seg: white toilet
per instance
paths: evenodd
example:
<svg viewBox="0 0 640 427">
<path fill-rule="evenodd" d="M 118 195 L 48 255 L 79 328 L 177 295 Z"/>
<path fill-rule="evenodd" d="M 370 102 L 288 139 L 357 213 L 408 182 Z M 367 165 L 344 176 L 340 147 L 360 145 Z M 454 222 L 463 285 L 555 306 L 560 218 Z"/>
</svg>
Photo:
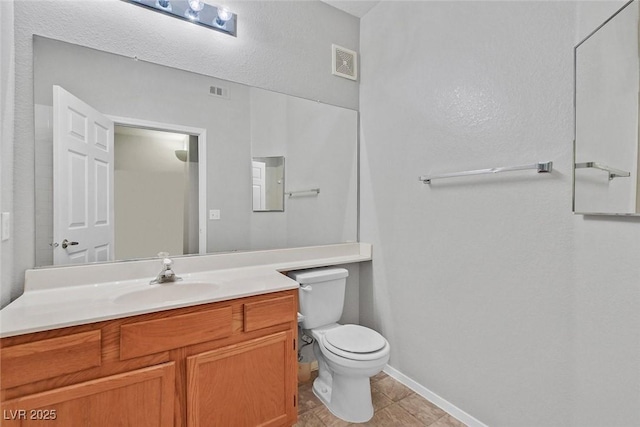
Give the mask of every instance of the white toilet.
<svg viewBox="0 0 640 427">
<path fill-rule="evenodd" d="M 336 323 L 342 315 L 348 270 L 337 268 L 320 268 L 309 270 L 290 272 L 289 276 L 300 284 L 299 295 L 300 312 L 304 317 L 301 322 L 302 329 L 310 331 L 314 341 L 314 353 L 318 361 L 319 373 L 313 384 L 313 392 L 335 416 L 349 422 L 365 422 L 372 418 L 374 412 L 372 404 L 369 378 L 382 371 L 389 359 L 390 347 L 385 338 L 374 330 L 358 325 L 341 325 Z"/>
</svg>

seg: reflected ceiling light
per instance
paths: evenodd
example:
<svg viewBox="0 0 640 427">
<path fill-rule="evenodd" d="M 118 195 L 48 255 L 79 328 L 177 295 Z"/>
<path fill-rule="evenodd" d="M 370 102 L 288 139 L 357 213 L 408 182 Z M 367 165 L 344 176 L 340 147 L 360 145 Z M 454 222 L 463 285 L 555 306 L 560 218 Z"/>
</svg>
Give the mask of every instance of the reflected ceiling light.
<svg viewBox="0 0 640 427">
<path fill-rule="evenodd" d="M 175 155 L 180 161 L 185 162 L 187 161 L 188 157 L 188 151 L 184 149 L 180 150 L 175 150 Z"/>
<path fill-rule="evenodd" d="M 203 0 L 123 0 L 123 1 L 141 6 L 155 11 L 191 22 L 233 36 L 237 36 L 237 15 L 222 7 L 218 7 L 208 4 Z"/>
</svg>

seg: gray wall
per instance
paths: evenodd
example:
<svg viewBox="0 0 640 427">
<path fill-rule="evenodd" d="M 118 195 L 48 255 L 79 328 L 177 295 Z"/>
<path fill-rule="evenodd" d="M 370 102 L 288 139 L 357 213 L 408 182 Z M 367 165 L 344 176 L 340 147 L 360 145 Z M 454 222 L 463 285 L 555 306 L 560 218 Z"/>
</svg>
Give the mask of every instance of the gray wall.
<svg viewBox="0 0 640 427">
<path fill-rule="evenodd" d="M 592 218 L 571 214 L 573 115 L 573 47 L 578 40 L 577 15 L 582 23 L 590 15 L 592 29 L 619 5 L 564 2 L 482 2 L 394 2 L 394 20 L 387 19 L 387 6 L 381 3 L 361 20 L 361 240 L 374 244 L 375 254 L 371 268 L 361 268 L 360 313 L 362 323 L 378 328 L 391 342 L 391 366 L 490 426 L 542 426 L 640 426 L 640 329 L 640 221 L 636 219 Z M 531 171 L 436 181 L 429 187 L 417 181 L 418 175 L 554 160 L 554 173 L 540 176 Z M 599 19 L 581 8 L 600 10 Z"/>
<path fill-rule="evenodd" d="M 7 245 L 3 245 L 3 257 L 8 246 L 13 244 L 13 259 L 3 258 L 2 304 L 22 293 L 25 269 L 34 267 L 34 159 L 32 38 L 35 34 L 144 60 L 315 100 L 354 109 L 358 109 L 358 84 L 330 75 L 330 45 L 335 43 L 355 50 L 359 48 L 359 23 L 357 19 L 318 1 L 301 2 L 287 1 L 262 2 L 258 1 L 234 2 L 228 5 L 239 17 L 238 37 L 232 37 L 154 13 L 118 0 L 96 1 L 32 1 L 20 0 L 15 2 L 15 47 L 16 55 L 15 86 L 9 83 L 9 89 L 15 88 L 16 110 L 14 152 L 3 146 L 3 159 L 11 158 L 14 169 L 13 182 L 2 181 L 3 191 L 13 195 L 14 239 Z M 3 23 L 2 43 L 11 46 L 10 27 Z M 2 51 L 3 68 L 11 53 Z M 12 78 L 15 74 L 3 72 L 3 77 Z M 8 169 L 3 163 L 3 174 Z"/>
<path fill-rule="evenodd" d="M 14 16 L 13 1 L 1 1 L 0 7 L 0 150 L 2 154 L 0 158 L 0 212 L 8 212 L 15 217 L 14 206 L 13 184 L 14 122 L 14 98 L 15 58 L 13 28 Z M 0 243 L 0 307 L 4 306 L 8 301 L 22 293 L 21 286 L 9 286 L 13 282 L 14 238 Z"/>
</svg>

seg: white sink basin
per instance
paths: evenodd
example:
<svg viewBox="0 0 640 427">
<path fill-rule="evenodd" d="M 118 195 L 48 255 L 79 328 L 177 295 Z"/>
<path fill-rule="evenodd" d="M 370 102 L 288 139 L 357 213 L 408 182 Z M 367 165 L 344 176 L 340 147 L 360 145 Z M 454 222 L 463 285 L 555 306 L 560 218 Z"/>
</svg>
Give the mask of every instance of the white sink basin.
<svg viewBox="0 0 640 427">
<path fill-rule="evenodd" d="M 156 304 L 171 303 L 186 301 L 207 295 L 220 288 L 220 286 L 212 282 L 194 281 L 178 281 L 163 284 L 149 285 L 145 288 L 123 294 L 113 299 L 113 303 L 124 305 Z"/>
</svg>

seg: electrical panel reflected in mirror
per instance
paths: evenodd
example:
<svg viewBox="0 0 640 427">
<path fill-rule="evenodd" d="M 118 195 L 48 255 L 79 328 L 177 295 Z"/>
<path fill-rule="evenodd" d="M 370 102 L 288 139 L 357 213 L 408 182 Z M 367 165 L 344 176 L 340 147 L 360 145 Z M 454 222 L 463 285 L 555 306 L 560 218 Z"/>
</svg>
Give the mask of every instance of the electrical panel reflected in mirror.
<svg viewBox="0 0 640 427">
<path fill-rule="evenodd" d="M 284 206 L 285 158 L 281 156 L 279 157 L 252 157 L 252 203 L 254 212 L 284 212 Z"/>
<path fill-rule="evenodd" d="M 640 75 L 638 31 L 639 11 L 638 0 L 628 3 L 584 40 L 575 47 L 575 126 L 573 211 L 580 214 L 609 215 L 640 215 L 640 188 L 638 176 L 639 152 L 638 140 L 639 112 L 639 81 Z"/>
</svg>

